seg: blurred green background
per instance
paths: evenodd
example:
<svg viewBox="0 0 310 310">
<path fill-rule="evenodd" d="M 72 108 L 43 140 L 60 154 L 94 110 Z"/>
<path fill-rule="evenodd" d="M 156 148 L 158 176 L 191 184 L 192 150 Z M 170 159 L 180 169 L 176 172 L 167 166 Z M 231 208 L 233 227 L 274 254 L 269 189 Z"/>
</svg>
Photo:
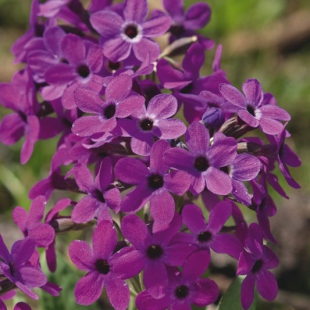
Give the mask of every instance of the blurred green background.
<svg viewBox="0 0 310 310">
<path fill-rule="evenodd" d="M 280 181 L 290 197 L 288 201 L 274 194 L 278 207 L 278 213 L 272 220 L 273 231 L 279 241 L 279 245 L 274 247 L 282 262 L 276 271 L 280 288 L 280 292 L 276 301 L 272 303 L 260 302 L 259 309 L 305 310 L 310 309 L 310 187 L 309 183 L 310 169 L 310 40 L 310 0 L 208 0 L 213 12 L 211 21 L 202 32 L 217 43 L 223 44 L 222 68 L 226 70 L 228 78 L 234 86 L 240 89 L 243 82 L 248 78 L 257 78 L 262 85 L 264 91 L 273 93 L 279 105 L 291 113 L 292 119 L 287 128 L 292 136 L 287 142 L 301 158 L 303 163 L 300 168 L 290 170 L 302 188 L 296 191 L 285 184 L 284 178 L 280 177 Z M 19 159 L 20 142 L 11 147 L 0 145 L 0 231 L 9 245 L 22 235 L 15 229 L 11 219 L 11 211 L 17 204 L 28 208 L 30 203 L 27 197 L 29 189 L 39 180 L 47 176 L 52 155 L 55 149 L 56 140 L 37 143 L 32 159 L 24 166 L 20 166 Z M 30 0 L 0 0 L 0 81 L 10 81 L 12 75 L 22 66 L 13 64 L 13 57 L 10 52 L 11 44 L 27 30 Z M 54 300 L 44 296 L 43 301 L 45 306 L 36 306 L 40 309 L 49 309 L 62 308 L 61 304 L 52 304 Z M 205 72 L 210 74 L 214 51 L 207 52 Z M 66 302 L 74 285 L 71 280 L 62 298 Z M 64 260 L 61 273 L 67 279 L 67 271 L 69 267 Z M 153 0 L 151 6 L 159 6 L 161 1 Z M 0 116 L 5 115 L 8 111 L 0 107 Z M 97 309 L 108 309 L 102 305 Z M 186 6 L 194 2 L 187 1 Z M 69 309 L 78 309 L 68 305 Z M 67 256 L 63 249 L 63 257 Z"/>
</svg>

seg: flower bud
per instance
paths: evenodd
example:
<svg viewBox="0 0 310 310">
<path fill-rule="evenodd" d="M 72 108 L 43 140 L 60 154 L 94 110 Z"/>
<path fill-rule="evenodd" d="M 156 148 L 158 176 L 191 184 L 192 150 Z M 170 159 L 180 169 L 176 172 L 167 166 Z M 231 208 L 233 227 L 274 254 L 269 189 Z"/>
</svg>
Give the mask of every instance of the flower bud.
<svg viewBox="0 0 310 310">
<path fill-rule="evenodd" d="M 224 122 L 225 121 L 225 117 L 223 111 L 219 108 L 213 107 L 211 107 L 203 114 L 202 121 L 205 127 L 209 130 L 215 130 L 219 129 Z"/>
</svg>

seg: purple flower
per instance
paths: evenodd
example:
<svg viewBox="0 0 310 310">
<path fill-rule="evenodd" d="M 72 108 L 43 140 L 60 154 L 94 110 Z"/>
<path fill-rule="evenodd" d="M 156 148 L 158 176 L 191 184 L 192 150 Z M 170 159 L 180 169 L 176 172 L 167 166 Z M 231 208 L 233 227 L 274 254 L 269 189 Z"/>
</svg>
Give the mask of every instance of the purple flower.
<svg viewBox="0 0 310 310">
<path fill-rule="evenodd" d="M 232 183 L 231 179 L 221 168 L 232 164 L 236 156 L 237 143 L 232 137 L 227 137 L 218 131 L 214 136 L 214 140 L 212 145 L 210 145 L 210 138 L 208 130 L 199 122 L 193 122 L 188 128 L 188 130 L 185 135 L 185 141 L 190 151 L 180 148 L 173 148 L 164 153 L 164 163 L 169 166 L 177 169 L 186 171 L 189 173 L 191 180 L 191 185 L 190 190 L 195 194 L 201 193 L 205 187 L 216 195 L 228 195 L 232 190 Z"/>
<path fill-rule="evenodd" d="M 285 128 L 283 128 L 283 129 L 277 136 L 273 136 L 269 135 L 268 136 L 269 141 L 273 144 L 276 145 L 277 151 L 277 159 L 279 166 L 279 167 L 287 182 L 291 187 L 296 188 L 300 188 L 300 185 L 294 180 L 289 171 L 287 165 L 291 166 L 292 167 L 298 167 L 301 165 L 301 161 L 299 158 L 287 144 L 285 144 L 286 132 Z"/>
<path fill-rule="evenodd" d="M 73 133 L 83 137 L 92 135 L 98 133 L 102 133 L 113 130 L 117 124 L 117 119 L 127 117 L 142 107 L 145 100 L 143 96 L 131 94 L 132 84 L 132 78 L 125 74 L 122 74 L 112 79 L 106 88 L 105 95 L 105 101 L 102 100 L 99 93 L 90 89 L 84 88 L 78 88 L 75 93 L 75 101 L 79 109 L 87 113 L 95 114 L 96 115 L 84 116 L 77 119 L 74 123 L 72 129 Z"/>
<path fill-rule="evenodd" d="M 62 39 L 60 45 L 60 51 L 61 55 L 56 55 L 62 58 L 62 62 L 48 68 L 45 72 L 45 81 L 51 85 L 46 86 L 41 89 L 41 94 L 44 99 L 48 101 L 56 99 L 61 97 L 63 105 L 66 109 L 72 109 L 76 107 L 74 100 L 74 92 L 78 86 L 88 87 L 94 90 L 100 91 L 102 87 L 102 78 L 98 75 L 103 64 L 103 60 L 101 48 L 97 45 L 89 41 L 85 41 L 79 36 L 72 34 L 66 34 Z"/>
<path fill-rule="evenodd" d="M 21 149 L 20 160 L 23 165 L 30 159 L 33 151 L 34 145 L 38 139 L 39 133 L 39 120 L 36 114 L 39 110 L 39 106 L 35 98 L 35 90 L 34 85 L 27 71 L 19 71 L 14 76 L 11 83 L 4 83 L 0 84 L 0 101 L 4 107 L 15 111 L 15 113 L 9 114 L 4 117 L 3 118 L 0 125 L 0 141 L 6 145 L 10 145 L 14 144 L 21 139 L 24 134 L 25 136 L 25 140 Z"/>
<path fill-rule="evenodd" d="M 52 225 L 53 221 L 53 220 L 57 218 L 59 213 L 60 212 L 69 206 L 71 202 L 71 200 L 67 198 L 63 198 L 58 201 L 55 205 L 47 214 L 45 220 L 45 222 L 51 225 Z M 46 248 L 46 259 L 48 267 L 51 272 L 55 272 L 56 270 L 56 256 L 55 243 L 56 239 L 54 238 L 53 242 Z"/>
<path fill-rule="evenodd" d="M 170 241 L 179 230 L 181 227 L 181 220 L 179 214 L 175 213 L 173 220 L 169 224 L 167 229 L 156 232 L 150 233 L 149 229 L 145 223 L 137 216 L 133 214 L 125 216 L 122 222 L 122 231 L 125 238 L 142 254 L 144 266 L 143 277 L 143 282 L 145 287 L 149 294 L 156 298 L 161 298 L 165 294 L 168 283 L 168 276 L 166 266 L 181 266 L 189 254 L 193 252 L 196 248 L 188 244 L 183 243 L 175 244 L 171 244 Z"/>
<path fill-rule="evenodd" d="M 175 205 L 174 200 L 169 191 L 180 196 L 186 192 L 189 186 L 189 178 L 186 173 L 179 171 L 173 171 L 169 172 L 170 168 L 164 164 L 162 159 L 164 152 L 170 148 L 169 143 L 163 140 L 158 140 L 153 146 L 150 153 L 150 164 L 149 169 L 141 160 L 134 158 L 124 158 L 118 161 L 115 167 L 115 174 L 120 180 L 128 184 L 132 184 L 138 186 L 125 196 L 121 203 L 121 210 L 124 212 L 135 212 L 142 208 L 150 200 L 150 212 L 154 220 L 153 232 L 165 229 L 172 220 L 175 213 Z"/>
<path fill-rule="evenodd" d="M 77 282 L 74 293 L 77 303 L 83 305 L 89 305 L 95 302 L 100 296 L 105 285 L 109 299 L 113 307 L 117 310 L 126 310 L 129 304 L 130 296 L 129 289 L 124 280 L 135 276 L 142 270 L 143 266 L 141 263 L 141 254 L 132 247 L 126 247 L 115 253 L 114 252 L 117 242 L 117 233 L 113 225 L 110 221 L 101 221 L 95 229 L 92 238 L 92 250 L 86 242 L 78 240 L 72 242 L 69 248 L 69 253 L 72 261 L 80 270 L 89 271 L 86 275 Z"/>
<path fill-rule="evenodd" d="M 12 214 L 14 222 L 16 223 L 25 237 L 28 236 L 32 237 L 36 241 L 36 246 L 41 247 L 48 247 L 53 241 L 55 237 L 55 233 L 53 228 L 49 225 L 45 223 L 41 223 L 42 218 L 43 219 L 46 201 L 44 196 L 39 196 L 33 200 L 30 207 L 29 213 L 23 208 L 19 206 L 15 207 Z"/>
<path fill-rule="evenodd" d="M 191 304 L 201 307 L 204 307 L 212 303 L 217 299 L 219 292 L 218 288 L 215 282 L 206 278 L 200 278 L 208 267 L 209 263 L 209 257 L 207 251 L 201 250 L 190 255 L 184 264 L 181 272 L 176 268 L 169 268 L 169 285 L 167 289 L 167 293 L 163 298 L 156 299 L 150 295 L 148 291 L 144 291 L 139 294 L 136 299 L 136 305 L 139 310 L 154 310 L 152 309 L 160 310 L 191 310 Z"/>
<path fill-rule="evenodd" d="M 148 6 L 146 0 L 126 0 L 123 9 L 123 16 L 109 10 L 105 10 L 96 12 L 91 15 L 90 21 L 92 25 L 102 37 L 103 52 L 105 56 L 114 62 L 120 61 L 129 57 L 132 52 L 139 61 L 143 61 L 149 53 L 150 61 L 151 63 L 160 55 L 160 46 L 149 38 L 157 37 L 163 34 L 169 29 L 171 22 L 170 17 L 159 11 L 151 15 L 151 19 L 145 20 L 148 13 Z"/>
<path fill-rule="evenodd" d="M 220 91 L 226 100 L 239 107 L 238 114 L 239 118 L 251 127 L 256 128 L 260 128 L 265 133 L 271 135 L 279 134 L 283 129 L 283 125 L 280 121 L 290 121 L 290 115 L 284 110 L 273 104 L 264 102 L 264 95 L 260 83 L 255 79 L 248 79 L 242 86 L 243 94 L 239 92 L 236 88 L 228 84 L 222 84 L 220 87 Z"/>
<path fill-rule="evenodd" d="M 173 41 L 179 38 L 186 37 L 190 37 L 196 35 L 198 38 L 199 43 L 203 45 L 205 49 L 210 49 L 214 46 L 214 42 L 199 34 L 194 30 L 198 30 L 204 27 L 209 22 L 211 15 L 211 10 L 210 6 L 206 3 L 202 2 L 195 3 L 190 6 L 184 14 L 184 7 L 183 0 L 169 1 L 171 0 L 163 0 L 164 7 L 170 15 L 172 17 L 173 21 L 169 31 L 171 34 L 170 41 Z"/>
<path fill-rule="evenodd" d="M 261 163 L 259 159 L 249 154 L 244 153 L 242 154 L 238 154 L 230 165 L 222 168 L 222 171 L 226 172 L 231 178 L 232 182 L 232 186 L 233 188 L 232 193 L 237 200 L 247 205 L 251 205 L 251 198 L 252 198 L 243 182 L 253 180 L 257 176 L 260 171 Z"/>
<path fill-rule="evenodd" d="M 246 246 L 244 250 L 240 255 L 238 264 L 237 275 L 246 275 L 241 288 L 241 301 L 243 308 L 247 310 L 252 304 L 254 297 L 254 290 L 256 284 L 257 286 L 257 290 L 261 296 L 269 301 L 273 300 L 276 298 L 278 287 L 275 277 L 269 270 L 278 266 L 278 260 L 274 253 L 269 248 L 263 244 L 263 234 L 258 224 L 252 223 L 249 228 L 248 232 L 248 236 L 245 242 Z"/>
<path fill-rule="evenodd" d="M 92 174 L 84 164 L 77 164 L 69 173 L 73 175 L 81 191 L 89 194 L 77 203 L 74 208 L 72 214 L 72 220 L 77 223 L 84 223 L 89 221 L 97 215 L 98 221 L 104 220 L 112 220 L 109 210 L 109 208 L 113 210 L 117 213 L 118 212 L 121 199 L 119 190 L 110 186 L 113 180 L 113 174 L 111 160 L 108 156 L 102 160 L 102 161 L 98 172 L 94 181 Z"/>
<path fill-rule="evenodd" d="M 204 63 L 205 58 L 203 45 L 195 43 L 187 51 L 182 63 L 183 72 L 177 69 L 172 68 L 169 62 L 164 59 L 159 59 L 157 66 L 157 74 L 160 81 L 164 88 L 170 89 L 174 90 L 173 94 L 179 101 L 184 103 L 184 117 L 191 123 L 200 120 L 206 108 L 206 100 L 198 95 L 203 91 L 208 91 L 214 93 L 212 94 L 220 95 L 218 88 L 221 83 L 228 83 L 225 72 L 223 70 L 219 70 L 208 76 L 200 77 L 200 70 Z"/>
<path fill-rule="evenodd" d="M 191 233 L 192 234 L 182 233 L 178 234 L 173 240 L 173 242 L 183 242 L 195 245 L 200 249 L 207 250 L 210 254 L 210 248 L 218 253 L 224 253 L 228 254 L 236 259 L 238 259 L 243 247 L 240 241 L 233 235 L 220 232 L 225 223 L 231 215 L 232 211 L 232 205 L 227 201 L 220 202 L 211 210 L 208 224 L 206 221 L 200 208 L 194 204 L 190 204 L 185 206 L 182 211 L 182 217 L 183 223 L 187 226 Z"/>
<path fill-rule="evenodd" d="M 160 94 L 153 97 L 148 104 L 146 109 L 144 105 L 138 110 L 131 114 L 131 119 L 121 120 L 119 123 L 122 128 L 125 132 L 124 135 L 131 136 L 131 147 L 133 152 L 139 155 L 146 156 L 150 154 L 150 150 L 154 142 L 154 136 L 163 139 L 174 139 L 179 137 L 186 132 L 186 127 L 182 121 L 171 117 L 177 112 L 177 101 L 174 96 L 166 94 Z"/>
<path fill-rule="evenodd" d="M 31 288 L 38 287 L 45 285 L 47 281 L 46 277 L 42 271 L 32 265 L 29 261 L 35 250 L 35 241 L 32 237 L 27 237 L 22 240 L 19 240 L 14 243 L 11 250 L 11 255 L 5 245 L 0 234 L 0 273 L 2 274 L 18 287 L 22 291 L 27 295 L 34 299 L 38 299 L 37 295 L 31 291 Z"/>
</svg>

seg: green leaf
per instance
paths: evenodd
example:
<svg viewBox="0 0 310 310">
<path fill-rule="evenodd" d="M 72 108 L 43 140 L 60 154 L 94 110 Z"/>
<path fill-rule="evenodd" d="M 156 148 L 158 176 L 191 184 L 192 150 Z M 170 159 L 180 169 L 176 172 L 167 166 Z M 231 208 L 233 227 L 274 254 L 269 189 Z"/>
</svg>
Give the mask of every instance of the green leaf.
<svg viewBox="0 0 310 310">
<path fill-rule="evenodd" d="M 237 277 L 231 284 L 228 289 L 227 291 L 221 300 L 219 306 L 217 310 L 243 310 L 243 307 L 242 307 L 240 298 L 241 294 L 241 289 L 242 277 Z M 253 302 L 249 310 L 256 310 L 256 294 Z"/>
</svg>

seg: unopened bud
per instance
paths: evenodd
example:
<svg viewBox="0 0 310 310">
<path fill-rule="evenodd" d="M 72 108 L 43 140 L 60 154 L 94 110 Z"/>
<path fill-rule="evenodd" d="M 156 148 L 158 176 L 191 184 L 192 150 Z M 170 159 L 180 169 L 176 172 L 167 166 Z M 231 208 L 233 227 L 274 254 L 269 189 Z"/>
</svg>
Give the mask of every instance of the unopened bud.
<svg viewBox="0 0 310 310">
<path fill-rule="evenodd" d="M 225 117 L 223 111 L 219 108 L 213 107 L 211 107 L 203 114 L 202 121 L 205 127 L 209 130 L 214 130 L 214 131 L 220 128 L 224 122 L 225 121 Z"/>
</svg>

